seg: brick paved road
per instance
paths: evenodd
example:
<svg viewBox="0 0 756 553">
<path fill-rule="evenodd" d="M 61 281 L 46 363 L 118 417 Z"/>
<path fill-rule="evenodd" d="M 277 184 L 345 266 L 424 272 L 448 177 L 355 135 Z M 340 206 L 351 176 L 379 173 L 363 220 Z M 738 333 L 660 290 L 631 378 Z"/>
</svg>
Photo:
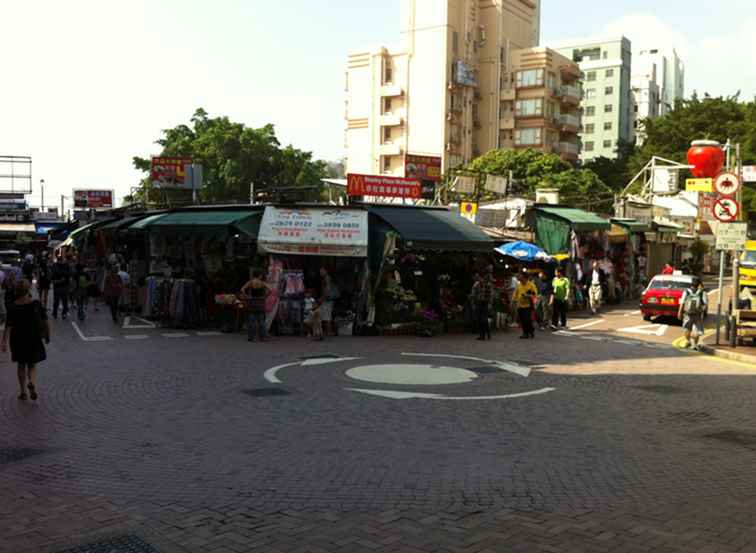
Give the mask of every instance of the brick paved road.
<svg viewBox="0 0 756 553">
<path fill-rule="evenodd" d="M 126 535 L 100 550 L 111 552 L 135 535 L 158 552 L 199 551 L 756 551 L 756 476 L 753 395 L 756 390 L 756 367 L 723 362 L 628 338 L 620 344 L 610 336 L 545 336 L 527 343 L 508 333 L 482 345 L 468 337 L 417 339 L 341 338 L 318 344 L 287 338 L 268 344 L 249 344 L 237 336 L 162 336 L 169 331 L 157 329 L 115 330 L 99 317 L 82 327 L 84 336 L 111 336 L 111 341 L 83 341 L 69 324 L 60 324 L 49 362 L 41 370 L 41 399 L 35 404 L 16 401 L 13 367 L 3 362 L 0 405 L 0 551 L 63 552 L 75 546 Z M 472 360 L 432 360 L 475 371 L 477 378 L 469 384 L 409 386 L 356 382 L 344 372 L 360 364 L 411 362 L 401 352 L 447 353 L 516 362 L 533 369 L 527 378 Z M 514 394 L 554 387 L 541 395 L 495 400 L 392 399 L 353 392 L 349 388 L 409 391 L 458 397 Z M 277 374 L 283 384 L 270 383 L 262 375 L 270 367 L 329 352 L 362 360 L 282 368 Z M 123 335 L 138 333 L 148 337 L 128 341 Z M 277 387 L 282 395 L 265 393 Z"/>
</svg>

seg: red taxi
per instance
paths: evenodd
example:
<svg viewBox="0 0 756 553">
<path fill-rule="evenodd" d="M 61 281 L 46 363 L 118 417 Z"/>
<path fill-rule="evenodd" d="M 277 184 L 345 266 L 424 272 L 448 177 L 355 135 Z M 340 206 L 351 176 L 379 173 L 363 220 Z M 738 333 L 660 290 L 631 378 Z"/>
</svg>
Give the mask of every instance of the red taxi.
<svg viewBox="0 0 756 553">
<path fill-rule="evenodd" d="M 649 321 L 653 318 L 662 316 L 678 318 L 681 298 L 685 290 L 691 287 L 693 276 L 680 274 L 674 274 L 672 275 L 658 275 L 653 278 L 644 292 L 641 299 L 640 307 L 644 320 Z"/>
</svg>

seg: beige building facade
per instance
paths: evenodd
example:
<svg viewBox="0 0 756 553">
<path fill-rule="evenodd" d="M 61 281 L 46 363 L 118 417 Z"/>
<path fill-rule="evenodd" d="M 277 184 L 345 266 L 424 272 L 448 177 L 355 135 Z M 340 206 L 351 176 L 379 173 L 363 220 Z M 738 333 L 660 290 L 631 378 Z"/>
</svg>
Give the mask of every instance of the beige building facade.
<svg viewBox="0 0 756 553">
<path fill-rule="evenodd" d="M 349 53 L 346 79 L 346 141 L 347 172 L 404 176 L 404 156 L 409 154 L 441 157 L 444 171 L 468 162 L 475 157 L 495 148 L 531 147 L 561 153 L 567 159 L 577 159 L 577 136 L 580 72 L 573 62 L 537 45 L 540 31 L 540 0 L 403 0 L 401 18 L 402 47 L 395 49 L 383 47 Z M 540 141 L 537 134 L 529 129 L 540 129 Z"/>
</svg>

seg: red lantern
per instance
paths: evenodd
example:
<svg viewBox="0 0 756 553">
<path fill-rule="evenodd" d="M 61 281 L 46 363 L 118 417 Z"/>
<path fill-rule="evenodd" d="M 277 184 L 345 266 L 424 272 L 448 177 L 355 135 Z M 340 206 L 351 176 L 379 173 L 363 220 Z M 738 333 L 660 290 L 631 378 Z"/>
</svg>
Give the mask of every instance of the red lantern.
<svg viewBox="0 0 756 553">
<path fill-rule="evenodd" d="M 688 151 L 687 156 L 688 164 L 694 166 L 691 170 L 692 174 L 698 178 L 714 178 L 720 173 L 725 161 L 725 155 L 724 151 L 718 142 L 706 140 L 692 141 L 691 147 Z"/>
</svg>

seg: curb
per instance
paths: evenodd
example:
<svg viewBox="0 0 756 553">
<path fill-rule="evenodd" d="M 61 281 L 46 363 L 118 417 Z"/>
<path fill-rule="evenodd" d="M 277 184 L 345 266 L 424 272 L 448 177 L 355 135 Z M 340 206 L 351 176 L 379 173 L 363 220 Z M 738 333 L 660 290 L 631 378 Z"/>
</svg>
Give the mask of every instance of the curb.
<svg viewBox="0 0 756 553">
<path fill-rule="evenodd" d="M 708 345 L 702 344 L 700 347 L 700 351 L 708 355 L 719 357 L 747 364 L 753 364 L 756 368 L 756 356 L 741 354 L 716 348 Z"/>
</svg>

